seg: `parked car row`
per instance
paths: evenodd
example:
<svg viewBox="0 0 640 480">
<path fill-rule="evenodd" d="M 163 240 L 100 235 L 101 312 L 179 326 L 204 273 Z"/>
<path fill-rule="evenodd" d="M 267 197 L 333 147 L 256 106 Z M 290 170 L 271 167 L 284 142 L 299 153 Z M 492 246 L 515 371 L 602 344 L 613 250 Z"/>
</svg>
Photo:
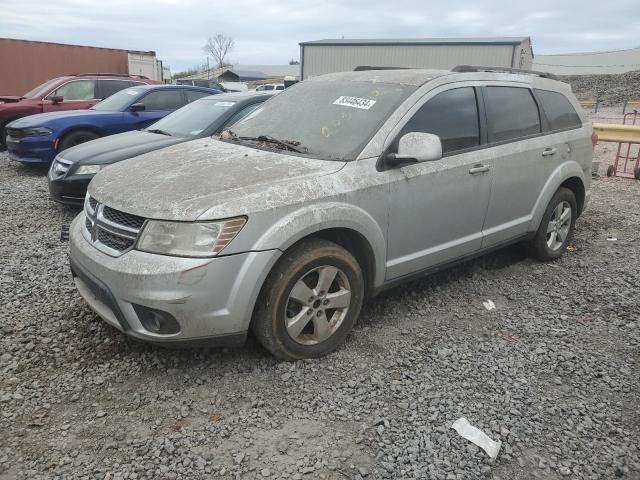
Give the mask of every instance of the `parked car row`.
<svg viewBox="0 0 640 480">
<path fill-rule="evenodd" d="M 141 131 L 119 134 L 74 147 L 59 153 L 49 172 L 53 199 L 76 203 L 87 188 L 83 209 L 69 228 L 71 269 L 79 293 L 106 322 L 133 338 L 163 345 L 242 344 L 250 330 L 273 355 L 288 361 L 325 355 L 339 346 L 351 331 L 365 300 L 394 285 L 515 242 L 523 242 L 531 255 L 545 262 L 562 256 L 570 242 L 576 220 L 587 206 L 590 194 L 592 130 L 569 86 L 541 73 L 469 66 L 451 70 L 385 70 L 346 72 L 315 77 L 295 85 L 263 103 L 247 94 L 221 94 L 195 101 Z"/>
<path fill-rule="evenodd" d="M 141 76 L 113 74 L 80 74 L 78 75 L 69 75 L 52 79 L 38 86 L 21 96 L 12 96 L 0 95 L 0 142 L 5 146 L 6 127 L 9 123 L 19 118 L 39 113 L 56 112 L 67 110 L 87 109 L 104 99 L 123 89 L 135 86 L 159 84 L 160 82 Z"/>
</svg>

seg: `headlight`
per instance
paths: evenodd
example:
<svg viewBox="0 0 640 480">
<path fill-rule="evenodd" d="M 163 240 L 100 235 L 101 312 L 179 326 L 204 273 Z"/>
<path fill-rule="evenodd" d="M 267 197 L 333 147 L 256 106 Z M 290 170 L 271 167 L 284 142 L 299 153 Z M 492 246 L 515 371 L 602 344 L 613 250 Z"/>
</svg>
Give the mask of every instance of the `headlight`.
<svg viewBox="0 0 640 480">
<path fill-rule="evenodd" d="M 175 222 L 150 220 L 146 224 L 138 241 L 137 250 L 160 254 L 191 257 L 212 257 L 216 255 L 226 247 L 240 231 L 246 222 L 246 218 L 240 217 L 234 219 L 212 222 Z"/>
<path fill-rule="evenodd" d="M 47 136 L 52 134 L 53 132 L 51 129 L 43 127 L 37 127 L 33 128 L 26 128 L 22 130 L 22 135 L 25 136 Z"/>
<path fill-rule="evenodd" d="M 103 166 L 104 165 L 81 165 L 76 169 L 75 174 L 80 175 L 84 175 L 95 174 L 99 172 Z"/>
</svg>

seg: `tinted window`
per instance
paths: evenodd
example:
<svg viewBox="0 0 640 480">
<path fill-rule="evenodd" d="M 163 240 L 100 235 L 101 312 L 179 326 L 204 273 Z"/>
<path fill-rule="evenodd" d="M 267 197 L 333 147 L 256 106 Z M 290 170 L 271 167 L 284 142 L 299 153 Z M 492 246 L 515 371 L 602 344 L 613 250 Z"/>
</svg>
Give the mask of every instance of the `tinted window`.
<svg viewBox="0 0 640 480">
<path fill-rule="evenodd" d="M 550 130 L 558 130 L 574 128 L 579 128 L 582 126 L 580 118 L 571 104 L 564 95 L 556 92 L 541 90 L 535 90 L 549 123 Z"/>
<path fill-rule="evenodd" d="M 478 112 L 476 97 L 474 89 L 470 87 L 465 87 L 445 91 L 428 100 L 414 115 L 404 127 L 398 139 L 405 133 L 414 132 L 432 133 L 438 135 L 441 139 L 444 153 L 470 148 L 480 144 Z"/>
<path fill-rule="evenodd" d="M 100 85 L 101 89 L 101 98 L 104 99 L 130 86 L 132 82 L 120 80 L 99 80 Z"/>
<path fill-rule="evenodd" d="M 278 85 L 277 87 L 276 85 L 276 90 L 284 90 L 284 85 Z"/>
<path fill-rule="evenodd" d="M 63 85 L 50 94 L 48 98 L 55 96 L 62 96 L 64 101 L 79 100 L 88 100 L 97 98 L 95 90 L 95 80 L 78 80 L 69 82 Z"/>
<path fill-rule="evenodd" d="M 162 90 L 149 93 L 139 101 L 144 104 L 146 108 L 146 111 L 157 111 L 174 110 L 181 107 L 184 103 L 181 90 Z"/>
<path fill-rule="evenodd" d="M 192 91 L 188 91 L 184 93 L 186 93 L 187 103 L 190 103 L 201 98 L 212 95 L 210 93 L 204 92 Z"/>
<path fill-rule="evenodd" d="M 512 87 L 494 87 L 490 86 L 485 88 L 485 97 L 490 139 L 496 142 L 513 139 L 539 133 L 541 129 L 538 108 L 529 89 Z"/>
</svg>

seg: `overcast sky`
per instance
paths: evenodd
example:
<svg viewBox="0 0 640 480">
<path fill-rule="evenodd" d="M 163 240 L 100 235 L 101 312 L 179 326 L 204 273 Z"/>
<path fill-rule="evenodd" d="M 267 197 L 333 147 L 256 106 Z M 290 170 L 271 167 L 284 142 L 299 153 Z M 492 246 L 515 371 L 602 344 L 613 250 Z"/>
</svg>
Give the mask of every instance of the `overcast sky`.
<svg viewBox="0 0 640 480">
<path fill-rule="evenodd" d="M 251 64 L 286 64 L 291 58 L 299 59 L 299 42 L 328 38 L 495 36 L 531 36 L 535 54 L 560 53 L 631 48 L 640 46 L 640 0 L 611 0 L 604 2 L 589 0 L 539 0 L 535 1 L 481 0 L 452 0 L 436 2 L 425 0 L 323 0 L 317 1 L 289 0 L 231 0 L 227 1 L 185 0 L 107 0 L 97 1 L 75 0 L 0 0 L 0 37 L 27 39 L 137 50 L 155 50 L 158 56 L 176 72 L 206 61 L 202 49 L 207 37 L 222 33 L 235 39 L 236 45 L 230 56 L 234 63 Z"/>
</svg>

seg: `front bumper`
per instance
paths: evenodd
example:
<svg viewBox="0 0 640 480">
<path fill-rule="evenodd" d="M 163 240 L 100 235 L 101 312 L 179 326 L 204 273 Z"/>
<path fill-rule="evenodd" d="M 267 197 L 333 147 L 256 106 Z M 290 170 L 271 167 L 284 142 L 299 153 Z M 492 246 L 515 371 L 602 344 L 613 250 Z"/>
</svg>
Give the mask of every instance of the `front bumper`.
<svg viewBox="0 0 640 480">
<path fill-rule="evenodd" d="M 48 175 L 48 182 L 50 198 L 55 201 L 62 204 L 77 206 L 83 206 L 88 186 L 94 175 L 66 175 L 59 178 L 53 178 L 50 171 Z"/>
<path fill-rule="evenodd" d="M 54 140 L 48 137 L 26 137 L 19 139 L 13 139 L 10 135 L 7 139 L 7 147 L 10 159 L 21 163 L 38 165 L 51 164 L 57 153 L 54 147 Z"/>
<path fill-rule="evenodd" d="M 85 220 L 82 212 L 74 220 L 70 229 L 70 260 L 75 282 L 79 292 L 93 310 L 108 323 L 134 338 L 149 342 L 168 345 L 192 344 L 197 345 L 234 345 L 244 342 L 255 303 L 265 278 L 281 254 L 279 249 L 202 259 L 165 256 L 132 250 L 117 258 L 103 254 L 85 240 L 80 229 Z M 174 334 L 156 334 L 146 329 L 142 324 L 133 306 L 138 305 L 168 313 L 179 323 L 180 331 Z"/>
</svg>

